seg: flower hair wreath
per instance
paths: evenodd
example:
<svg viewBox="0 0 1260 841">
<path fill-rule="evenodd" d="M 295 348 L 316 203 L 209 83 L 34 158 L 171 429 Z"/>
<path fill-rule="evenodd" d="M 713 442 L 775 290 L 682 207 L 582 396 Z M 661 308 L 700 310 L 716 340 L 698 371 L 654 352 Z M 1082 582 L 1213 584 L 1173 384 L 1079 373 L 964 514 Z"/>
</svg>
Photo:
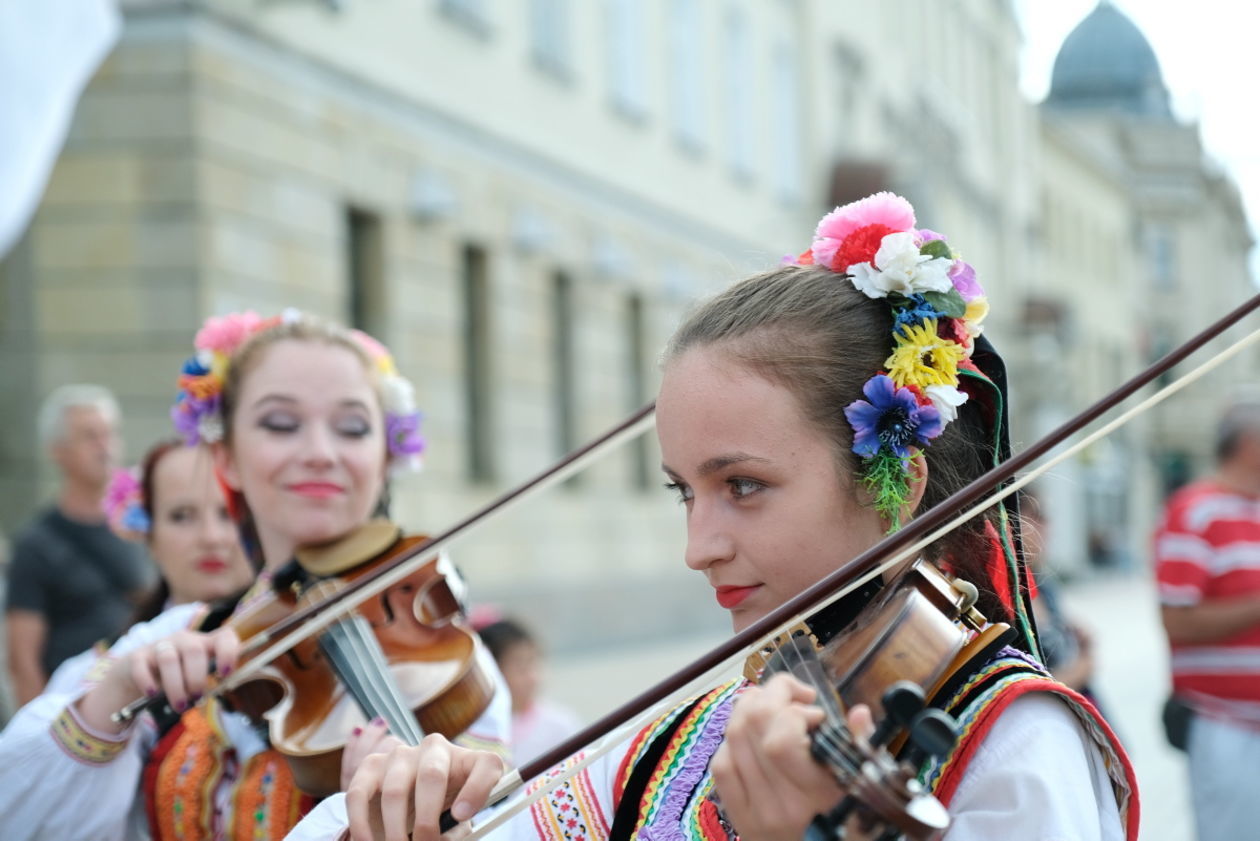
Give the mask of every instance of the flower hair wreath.
<svg viewBox="0 0 1260 841">
<path fill-rule="evenodd" d="M 112 475 L 102 503 L 102 508 L 107 517 L 110 528 L 117 534 L 125 538 L 132 539 L 148 534 L 151 528 L 150 519 L 144 508 L 143 492 L 139 474 L 139 468 L 116 468 Z"/>
<path fill-rule="evenodd" d="M 886 191 L 833 210 L 819 222 L 811 248 L 795 259 L 799 265 L 820 265 L 849 278 L 855 287 L 869 297 L 886 299 L 893 310 L 893 351 L 880 370 L 863 385 L 864 400 L 856 400 L 843 410 L 854 431 L 853 452 L 862 459 L 861 479 L 873 497 L 874 506 L 890 522 L 890 532 L 900 528 L 901 511 L 910 498 L 910 463 L 913 447 L 927 447 L 957 415 L 958 409 L 968 398 L 959 387 L 959 369 L 975 369 L 969 358 L 989 306 L 972 267 L 957 256 L 940 233 L 916 228 L 914 210 L 907 200 Z"/>
<path fill-rule="evenodd" d="M 185 362 L 179 380 L 179 395 L 170 413 L 176 429 L 189 445 L 217 442 L 223 438 L 222 391 L 233 355 L 251 336 L 277 326 L 302 320 L 302 313 L 291 309 L 278 316 L 265 319 L 250 311 L 209 318 L 194 338 L 195 355 Z M 390 473 L 419 470 L 425 443 L 419 429 L 421 414 L 416 407 L 414 386 L 398 373 L 392 357 L 383 345 L 362 331 L 350 329 L 349 334 L 369 359 L 376 375 L 383 407 Z"/>
</svg>

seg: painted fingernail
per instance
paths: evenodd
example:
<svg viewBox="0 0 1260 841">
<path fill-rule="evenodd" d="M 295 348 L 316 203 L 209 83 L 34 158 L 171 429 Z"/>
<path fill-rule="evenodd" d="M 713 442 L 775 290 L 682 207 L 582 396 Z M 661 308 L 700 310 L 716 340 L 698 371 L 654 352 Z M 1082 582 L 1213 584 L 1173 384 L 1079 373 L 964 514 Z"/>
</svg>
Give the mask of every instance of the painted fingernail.
<svg viewBox="0 0 1260 841">
<path fill-rule="evenodd" d="M 181 700 L 173 704 L 175 710 L 181 713 L 187 710 L 188 705 L 186 700 Z"/>
<path fill-rule="evenodd" d="M 456 820 L 462 822 L 467 820 L 473 816 L 474 811 L 471 805 L 465 801 L 458 801 L 451 807 L 450 812 L 451 816 Z"/>
<path fill-rule="evenodd" d="M 385 725 L 385 722 L 382 716 L 377 716 L 371 721 L 372 725 L 380 727 Z"/>
<path fill-rule="evenodd" d="M 352 732 L 352 735 L 357 736 L 361 735 L 364 730 L 360 727 L 355 727 Z"/>
<path fill-rule="evenodd" d="M 229 676 L 233 671 L 233 667 L 229 666 L 225 666 L 220 673 L 220 678 L 225 678 Z"/>
<path fill-rule="evenodd" d="M 157 697 L 158 693 L 157 688 L 151 687 L 145 690 L 145 695 L 149 698 L 153 698 Z"/>
</svg>

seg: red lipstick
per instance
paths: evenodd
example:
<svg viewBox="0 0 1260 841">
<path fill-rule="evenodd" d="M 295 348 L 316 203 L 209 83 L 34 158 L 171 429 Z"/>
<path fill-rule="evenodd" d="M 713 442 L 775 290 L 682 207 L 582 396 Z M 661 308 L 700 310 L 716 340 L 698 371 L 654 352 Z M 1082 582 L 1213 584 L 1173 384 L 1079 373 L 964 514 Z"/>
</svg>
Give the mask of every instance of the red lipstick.
<svg viewBox="0 0 1260 841">
<path fill-rule="evenodd" d="M 737 606 L 761 586 L 759 585 L 738 587 L 734 586 L 722 586 L 716 588 L 716 598 L 720 606 L 726 609 L 731 609 Z"/>
<path fill-rule="evenodd" d="M 313 481 L 290 484 L 288 489 L 303 496 L 321 499 L 329 498 L 343 493 L 343 488 L 339 485 L 334 483 Z"/>
</svg>

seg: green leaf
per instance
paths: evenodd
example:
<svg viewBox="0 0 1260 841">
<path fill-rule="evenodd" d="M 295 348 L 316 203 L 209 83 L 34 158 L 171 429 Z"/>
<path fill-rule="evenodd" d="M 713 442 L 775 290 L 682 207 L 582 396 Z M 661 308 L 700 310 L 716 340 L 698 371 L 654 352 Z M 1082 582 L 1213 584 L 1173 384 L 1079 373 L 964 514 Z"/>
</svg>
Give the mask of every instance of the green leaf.
<svg viewBox="0 0 1260 841">
<path fill-rule="evenodd" d="M 953 259 L 953 255 L 952 251 L 946 242 L 942 240 L 935 240 L 925 243 L 920 249 L 920 253 L 929 256 L 936 258 Z"/>
<path fill-rule="evenodd" d="M 967 307 L 966 303 L 957 290 L 952 288 L 947 292 L 943 293 L 937 292 L 926 292 L 922 293 L 926 302 L 944 316 L 952 318 L 961 318 L 965 315 Z"/>
</svg>

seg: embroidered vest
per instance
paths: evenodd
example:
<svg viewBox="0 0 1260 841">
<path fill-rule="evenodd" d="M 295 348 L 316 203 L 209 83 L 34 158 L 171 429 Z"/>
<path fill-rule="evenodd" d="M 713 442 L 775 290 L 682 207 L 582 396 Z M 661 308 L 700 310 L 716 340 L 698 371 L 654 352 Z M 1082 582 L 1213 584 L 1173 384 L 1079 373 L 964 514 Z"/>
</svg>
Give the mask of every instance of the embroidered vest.
<svg viewBox="0 0 1260 841">
<path fill-rule="evenodd" d="M 197 706 L 189 711 L 160 740 L 145 767 L 142 782 L 150 830 L 155 841 L 230 839 L 236 841 L 281 841 L 315 802 L 296 788 L 287 764 L 281 754 L 269 748 L 250 757 L 242 764 L 221 730 L 212 711 Z"/>
<path fill-rule="evenodd" d="M 605 836 L 611 841 L 727 841 L 736 837 L 710 796 L 713 786 L 707 765 L 720 744 L 732 704 L 746 683 L 736 680 L 675 708 L 639 733 L 619 767 L 613 792 L 614 816 Z M 951 754 L 926 769 L 922 778 L 947 807 L 972 757 L 1003 710 L 1018 697 L 1029 691 L 1050 692 L 1063 699 L 1080 721 L 1088 737 L 1098 746 L 1109 774 L 1128 841 L 1137 838 L 1138 804 L 1136 780 L 1131 766 L 1114 733 L 1088 700 L 1054 680 L 1039 663 L 1016 649 L 1004 648 L 954 691 L 942 706 L 960 722 L 961 735 Z M 583 837 L 544 833 L 544 841 L 598 841 L 605 834 L 583 823 Z M 539 815 L 547 810 L 535 810 L 535 824 L 539 825 Z M 555 793 L 563 792 L 570 786 L 561 786 Z"/>
</svg>

